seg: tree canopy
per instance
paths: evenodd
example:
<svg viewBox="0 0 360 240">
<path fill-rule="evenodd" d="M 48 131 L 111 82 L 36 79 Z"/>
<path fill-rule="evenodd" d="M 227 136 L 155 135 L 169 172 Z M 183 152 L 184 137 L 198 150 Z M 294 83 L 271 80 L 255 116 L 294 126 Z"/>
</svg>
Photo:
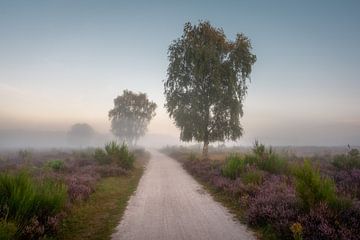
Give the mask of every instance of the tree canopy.
<svg viewBox="0 0 360 240">
<path fill-rule="evenodd" d="M 109 111 L 109 118 L 111 121 L 111 131 L 120 141 L 124 141 L 131 145 L 135 145 L 138 139 L 146 133 L 148 124 L 155 115 L 155 110 L 157 106 L 154 102 L 149 101 L 145 93 L 135 93 L 128 90 L 124 90 L 122 95 L 114 99 L 114 108 Z"/>
<path fill-rule="evenodd" d="M 247 85 L 250 80 L 250 75 L 252 67 L 256 60 L 256 56 L 252 52 L 251 41 L 243 34 L 237 34 L 235 40 L 231 41 L 227 39 L 222 29 L 213 27 L 207 20 L 196 25 L 186 23 L 181 37 L 173 41 L 168 50 L 169 63 L 167 73 L 167 78 L 164 83 L 166 102 L 165 106 L 169 114 L 175 121 L 176 126 L 181 129 L 180 140 L 189 141 L 195 140 L 204 143 L 203 156 L 207 158 L 208 142 L 230 140 L 237 140 L 243 133 L 243 129 L 240 123 L 240 119 L 243 115 L 243 101 L 247 91 Z"/>
<path fill-rule="evenodd" d="M 77 123 L 73 125 L 72 125 L 69 131 L 68 132 L 68 139 L 71 144 L 78 146 L 85 146 L 89 145 L 91 141 L 94 136 L 95 132 L 91 126 L 89 124 L 85 123 Z"/>
</svg>

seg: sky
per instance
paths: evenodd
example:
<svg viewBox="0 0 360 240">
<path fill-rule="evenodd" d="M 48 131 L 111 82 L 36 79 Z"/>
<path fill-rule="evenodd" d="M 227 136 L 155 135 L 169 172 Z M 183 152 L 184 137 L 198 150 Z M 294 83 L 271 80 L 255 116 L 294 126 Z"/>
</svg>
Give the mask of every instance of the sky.
<svg viewBox="0 0 360 240">
<path fill-rule="evenodd" d="M 109 133 L 110 123 L 106 114 L 113 106 L 113 99 L 125 89 L 144 92 L 158 105 L 157 114 L 149 126 L 149 133 L 178 137 L 179 133 L 164 108 L 163 82 L 168 65 L 167 50 L 170 43 L 181 35 L 185 22 L 197 23 L 201 20 L 209 20 L 213 26 L 222 27 L 228 39 L 233 40 L 236 34 L 242 32 L 251 39 L 254 53 L 258 58 L 253 70 L 247 96 L 244 103 L 244 116 L 241 120 L 245 133 L 237 144 L 250 144 L 256 139 L 271 145 L 331 145 L 360 144 L 360 44 L 360 3 L 356 1 L 264 1 L 131 1 L 63 0 L 35 1 L 0 0 L 0 129 L 22 129 L 67 131 L 72 124 L 79 122 L 90 123 L 98 132 Z"/>
</svg>

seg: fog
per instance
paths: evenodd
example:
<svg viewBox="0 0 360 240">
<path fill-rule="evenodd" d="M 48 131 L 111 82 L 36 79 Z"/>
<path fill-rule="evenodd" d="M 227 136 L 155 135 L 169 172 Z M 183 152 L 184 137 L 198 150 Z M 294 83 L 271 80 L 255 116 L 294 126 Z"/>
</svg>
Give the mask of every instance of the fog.
<svg viewBox="0 0 360 240">
<path fill-rule="evenodd" d="M 114 138 L 109 132 L 110 126 L 108 112 L 112 107 L 113 99 L 125 89 L 143 92 L 158 105 L 156 116 L 150 123 L 148 134 L 139 140 L 139 145 L 157 147 L 165 145 L 182 144 L 179 140 L 179 131 L 164 109 L 163 81 L 166 77 L 168 63 L 167 52 L 170 43 L 180 36 L 186 21 L 195 23 L 201 19 L 209 19 L 214 26 L 221 27 L 229 38 L 233 39 L 236 33 L 243 32 L 251 39 L 257 59 L 251 75 L 252 80 L 244 104 L 244 116 L 241 121 L 245 134 L 237 141 L 226 144 L 250 146 L 256 139 L 268 145 L 321 146 L 360 145 L 359 70 L 359 16 L 356 4 L 327 3 L 283 3 L 281 14 L 268 10 L 274 8 L 274 4 L 249 2 L 213 3 L 206 9 L 201 3 L 191 4 L 184 2 L 174 4 L 161 2 L 136 4 L 119 2 L 113 5 L 102 5 L 98 2 L 74 4 L 70 1 L 52 2 L 26 4 L 8 2 L 0 3 L 0 140 L 0 148 L 23 147 L 71 147 L 65 135 L 73 123 L 85 122 L 91 125 L 96 133 L 90 145 L 100 145 Z"/>
</svg>

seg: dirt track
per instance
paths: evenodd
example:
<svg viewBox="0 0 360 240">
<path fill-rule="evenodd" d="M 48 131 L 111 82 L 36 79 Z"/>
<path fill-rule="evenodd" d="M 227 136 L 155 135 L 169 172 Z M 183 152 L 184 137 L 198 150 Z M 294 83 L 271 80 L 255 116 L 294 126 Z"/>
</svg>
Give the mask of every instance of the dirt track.
<svg viewBox="0 0 360 240">
<path fill-rule="evenodd" d="M 151 151 L 152 156 L 149 162 L 135 194 L 131 198 L 123 218 L 112 237 L 113 240 L 193 240 L 231 240 L 240 239 L 244 240 L 256 239 L 251 232 L 247 231 L 246 227 L 233 219 L 233 216 L 223 207 L 212 199 L 203 189 L 181 166 L 178 162 L 156 151 Z"/>
</svg>

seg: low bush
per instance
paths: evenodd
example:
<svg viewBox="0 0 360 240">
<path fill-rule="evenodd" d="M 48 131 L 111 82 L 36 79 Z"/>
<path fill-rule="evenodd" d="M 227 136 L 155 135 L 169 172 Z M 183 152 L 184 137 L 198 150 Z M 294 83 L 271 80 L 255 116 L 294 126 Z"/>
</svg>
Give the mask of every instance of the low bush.
<svg viewBox="0 0 360 240">
<path fill-rule="evenodd" d="M 0 176 L 0 212 L 1 214 L 0 219 L 7 219 L 16 222 L 18 228 L 17 235 L 23 236 L 31 233 L 25 231 L 26 227 L 31 223 L 32 219 L 36 218 L 40 225 L 46 229 L 46 226 L 48 218 L 56 215 L 63 209 L 66 199 L 66 187 L 62 184 L 51 181 L 44 181 L 38 182 L 33 179 L 27 173 L 18 173 L 14 175 L 3 173 Z"/>
<path fill-rule="evenodd" d="M 243 157 L 238 154 L 232 154 L 228 156 L 225 163 L 222 168 L 222 175 L 234 179 L 238 177 L 245 172 L 247 167 L 251 167 L 252 166 L 264 171 L 274 174 L 287 174 L 289 168 L 288 161 L 277 154 L 271 149 L 273 148 L 266 149 L 264 145 L 260 144 L 256 141 L 252 150 L 252 154 L 245 154 Z"/>
<path fill-rule="evenodd" d="M 343 154 L 335 156 L 333 161 L 332 164 L 339 169 L 346 170 L 356 169 L 360 169 L 360 154 L 359 150 L 354 148 L 352 150 L 349 145 L 349 149 L 347 154 Z"/>
<path fill-rule="evenodd" d="M 322 202 L 332 205 L 336 204 L 337 199 L 336 196 L 336 191 L 334 182 L 330 179 L 326 177 L 321 176 L 319 170 L 314 168 L 309 161 L 306 160 L 303 165 L 298 167 L 294 169 L 296 192 L 299 198 L 300 198 L 305 209 L 309 210 L 309 209 Z"/>
<path fill-rule="evenodd" d="M 135 158 L 134 154 L 130 152 L 126 144 L 124 143 L 120 146 L 117 142 L 113 141 L 108 143 L 105 146 L 105 151 L 107 156 L 110 157 L 112 163 L 114 163 L 126 169 L 132 169 Z M 100 153 L 100 151 L 98 151 L 98 155 L 105 160 L 103 153 Z"/>
<path fill-rule="evenodd" d="M 245 171 L 247 163 L 246 162 L 242 156 L 236 154 L 232 154 L 227 158 L 225 163 L 222 167 L 221 171 L 223 176 L 227 177 L 231 179 L 235 179 L 240 176 L 241 173 Z"/>
<path fill-rule="evenodd" d="M 51 160 L 47 162 L 45 166 L 48 168 L 52 169 L 54 171 L 58 171 L 56 172 L 63 170 L 65 166 L 64 161 L 62 160 Z"/>
<path fill-rule="evenodd" d="M 101 165 L 103 165 L 110 164 L 112 159 L 111 158 L 102 148 L 96 148 L 94 152 L 94 157 L 97 162 Z"/>
<path fill-rule="evenodd" d="M 248 170 L 241 175 L 241 180 L 242 180 L 244 184 L 250 184 L 259 185 L 262 183 L 263 179 L 263 172 L 260 171 L 255 168 L 249 168 Z"/>
<path fill-rule="evenodd" d="M 129 150 L 126 144 L 124 143 L 123 143 L 120 148 L 119 154 L 117 160 L 118 165 L 125 168 L 125 169 L 129 169 L 132 168 L 135 160 L 135 156 Z"/>
<path fill-rule="evenodd" d="M 287 173 L 288 169 L 288 161 L 280 156 L 281 155 L 276 154 L 270 146 L 267 150 L 263 144 L 259 144 L 256 140 L 254 146 L 252 150 L 253 152 L 253 156 L 249 155 L 246 156 L 248 162 L 251 162 L 255 164 L 259 169 L 275 174 L 282 174 Z"/>
</svg>

